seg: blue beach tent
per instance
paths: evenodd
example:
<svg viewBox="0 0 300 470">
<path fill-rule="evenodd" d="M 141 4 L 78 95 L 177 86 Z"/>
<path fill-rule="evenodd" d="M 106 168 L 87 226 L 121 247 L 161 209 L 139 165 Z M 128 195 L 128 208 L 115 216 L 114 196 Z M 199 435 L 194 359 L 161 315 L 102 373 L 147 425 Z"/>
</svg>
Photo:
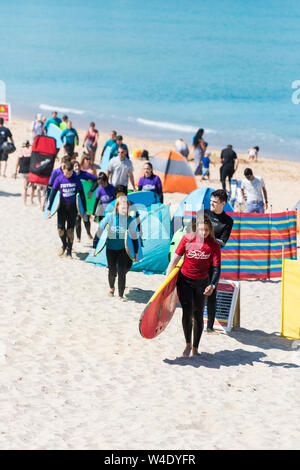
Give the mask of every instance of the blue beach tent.
<svg viewBox="0 0 300 470">
<path fill-rule="evenodd" d="M 158 203 L 141 209 L 139 207 L 139 212 L 143 237 L 142 236 L 143 244 L 143 259 L 139 262 L 133 262 L 131 270 L 134 271 L 143 272 L 146 274 L 164 274 L 168 265 L 168 258 L 170 243 L 170 231 L 171 227 L 170 210 L 169 205 Z M 85 262 L 93 263 L 100 266 L 107 266 L 106 249 L 103 249 L 98 256 L 94 257 L 90 255 L 86 258 Z"/>
<path fill-rule="evenodd" d="M 174 233 L 184 225 L 184 216 L 186 215 L 188 219 L 190 213 L 198 211 L 202 209 L 210 209 L 210 201 L 211 193 L 216 190 L 205 186 L 205 188 L 199 188 L 195 190 L 185 197 L 178 207 L 174 214 L 172 221 L 172 229 Z M 228 201 L 224 207 L 224 212 L 233 212 L 234 210 L 231 204 Z"/>
</svg>

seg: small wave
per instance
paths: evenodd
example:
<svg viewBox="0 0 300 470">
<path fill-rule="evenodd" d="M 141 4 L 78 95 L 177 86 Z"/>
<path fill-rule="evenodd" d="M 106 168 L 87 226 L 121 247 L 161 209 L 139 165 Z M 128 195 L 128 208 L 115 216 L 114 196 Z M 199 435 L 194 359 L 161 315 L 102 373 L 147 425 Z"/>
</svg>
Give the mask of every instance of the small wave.
<svg viewBox="0 0 300 470">
<path fill-rule="evenodd" d="M 69 108 L 58 107 L 45 104 L 40 104 L 39 107 L 40 109 L 45 110 L 52 111 L 56 111 L 62 113 L 70 113 L 80 115 L 84 114 L 85 112 L 84 110 L 80 110 Z"/>
<path fill-rule="evenodd" d="M 168 122 L 154 121 L 148 120 L 141 118 L 137 118 L 136 121 L 141 124 L 154 127 L 182 132 L 191 133 L 196 133 L 198 129 L 199 128 L 189 125 L 172 123 Z M 215 134 L 216 132 L 215 130 L 211 129 L 205 129 L 205 133 L 208 134 Z"/>
</svg>

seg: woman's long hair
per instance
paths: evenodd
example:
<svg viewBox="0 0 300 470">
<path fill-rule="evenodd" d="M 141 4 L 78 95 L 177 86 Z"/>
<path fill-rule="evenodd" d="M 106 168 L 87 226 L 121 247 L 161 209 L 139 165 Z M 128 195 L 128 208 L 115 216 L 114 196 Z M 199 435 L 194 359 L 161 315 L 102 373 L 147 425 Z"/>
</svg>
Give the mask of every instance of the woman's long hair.
<svg viewBox="0 0 300 470">
<path fill-rule="evenodd" d="M 196 237 L 196 234 L 198 226 L 204 224 L 208 226 L 209 230 L 209 236 L 213 238 L 215 240 L 214 230 L 213 227 L 210 217 L 206 214 L 205 213 L 203 218 L 200 216 L 197 217 L 192 220 L 192 231 L 195 235 Z"/>
<path fill-rule="evenodd" d="M 200 138 L 201 140 L 204 133 L 204 129 L 199 129 L 194 137 L 193 142 L 193 146 L 196 148 L 198 146 L 199 142 Z"/>
</svg>

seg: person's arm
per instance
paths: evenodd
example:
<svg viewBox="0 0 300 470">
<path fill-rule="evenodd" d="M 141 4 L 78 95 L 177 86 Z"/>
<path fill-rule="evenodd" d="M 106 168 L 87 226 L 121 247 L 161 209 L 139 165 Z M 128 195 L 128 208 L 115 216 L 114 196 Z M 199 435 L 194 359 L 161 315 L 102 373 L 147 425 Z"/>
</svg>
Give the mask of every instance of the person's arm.
<svg viewBox="0 0 300 470">
<path fill-rule="evenodd" d="M 177 264 L 181 258 L 181 256 L 175 253 L 171 260 L 169 264 L 166 272 L 166 276 L 168 276 L 173 269 Z"/>
<path fill-rule="evenodd" d="M 133 172 L 132 172 L 128 174 L 133 190 L 134 191 L 136 191 L 134 177 Z"/>
<path fill-rule="evenodd" d="M 17 176 L 17 172 L 20 164 L 20 157 L 21 159 L 20 155 L 17 160 L 15 174 L 14 173 L 15 180 Z"/>
<path fill-rule="evenodd" d="M 87 131 L 83 141 L 82 147 L 84 147 L 86 141 L 88 136 L 88 132 Z"/>
<path fill-rule="evenodd" d="M 266 210 L 268 206 L 268 202 L 267 193 L 265 186 L 263 186 L 262 189 L 263 194 L 264 198 L 264 200 L 265 210 Z"/>
<path fill-rule="evenodd" d="M 75 136 L 77 140 L 77 145 L 79 145 L 79 137 L 77 132 L 75 129 Z M 75 143 L 75 138 L 74 140 L 74 145 Z"/>
<path fill-rule="evenodd" d="M 226 244 L 230 236 L 232 229 L 233 225 L 233 221 L 232 218 L 230 223 L 228 222 L 224 227 L 221 234 L 217 240 L 216 238 L 217 243 L 219 244 L 220 248 L 223 248 Z"/>
<path fill-rule="evenodd" d="M 93 256 L 98 243 L 98 242 L 106 226 L 109 222 L 112 216 L 111 214 L 107 214 L 102 220 L 99 224 L 93 240 Z"/>
<path fill-rule="evenodd" d="M 244 204 L 246 204 L 246 197 L 243 185 L 243 184 L 242 182 L 241 189 L 241 194 Z"/>
<path fill-rule="evenodd" d="M 101 198 L 101 195 L 99 194 L 100 195 L 96 198 L 93 210 L 93 214 L 91 215 L 95 216 L 96 210 L 99 202 Z"/>
<path fill-rule="evenodd" d="M 52 188 L 52 190 L 50 194 L 48 208 L 48 216 L 50 215 L 50 211 L 52 207 L 56 194 L 58 190 L 58 188 Z"/>
<path fill-rule="evenodd" d="M 84 210 L 84 219 L 86 216 L 87 207 L 86 204 L 86 200 L 83 187 L 81 182 L 78 178 L 76 182 L 77 190 L 81 198 Z"/>
<path fill-rule="evenodd" d="M 160 201 L 160 203 L 163 203 L 163 196 L 162 185 L 161 181 L 159 177 L 157 177 L 157 186 L 156 184 L 157 189 L 157 193 L 159 197 Z"/>
<path fill-rule="evenodd" d="M 236 172 L 238 168 L 239 164 L 239 160 L 237 156 L 237 154 L 235 159 L 234 166 L 234 172 Z"/>
<path fill-rule="evenodd" d="M 210 296 L 217 287 L 217 285 L 219 281 L 221 269 L 221 252 L 220 248 L 217 244 L 214 250 L 212 255 L 213 265 L 213 270 L 209 286 L 207 286 L 204 292 L 204 295 Z"/>
</svg>

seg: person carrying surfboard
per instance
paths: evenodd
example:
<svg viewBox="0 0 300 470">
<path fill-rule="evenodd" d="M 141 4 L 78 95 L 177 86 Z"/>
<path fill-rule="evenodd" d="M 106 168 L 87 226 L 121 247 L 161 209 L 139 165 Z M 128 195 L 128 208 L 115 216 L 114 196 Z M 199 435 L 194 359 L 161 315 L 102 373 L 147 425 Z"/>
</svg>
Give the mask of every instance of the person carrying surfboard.
<svg viewBox="0 0 300 470">
<path fill-rule="evenodd" d="M 127 230 L 134 244 L 135 259 L 137 259 L 138 247 L 136 224 L 135 219 L 129 215 L 130 204 L 126 196 L 121 196 L 117 198 L 114 211 L 107 214 L 100 223 L 93 242 L 93 247 L 92 254 L 94 257 L 96 248 L 101 235 L 107 226 L 108 231 L 106 248 L 106 252 L 108 267 L 109 296 L 113 296 L 115 289 L 115 280 L 118 275 L 118 290 L 119 298 L 124 300 L 123 296 L 126 283 L 126 275 L 132 266 L 132 261 L 128 255 L 125 246 L 125 241 Z"/>
<path fill-rule="evenodd" d="M 59 255 L 62 256 L 66 250 L 67 257 L 72 257 L 72 249 L 74 237 L 74 229 L 77 215 L 76 194 L 79 193 L 81 198 L 85 213 L 84 216 L 86 216 L 86 201 L 82 185 L 80 181 L 73 171 L 73 162 L 69 161 L 69 162 L 64 163 L 62 168 L 63 174 L 57 176 L 53 184 L 52 190 L 49 198 L 48 213 L 48 218 L 50 215 L 50 211 L 56 195 L 60 190 L 61 198 L 60 206 L 57 212 L 57 227 L 59 236 L 62 242 L 62 246 L 59 251 Z"/>
<path fill-rule="evenodd" d="M 73 164 L 74 171 L 76 175 L 79 180 L 83 180 L 96 182 L 97 180 L 96 176 L 93 174 L 89 172 L 81 170 L 79 161 L 74 161 Z M 80 242 L 81 238 L 81 220 L 82 218 L 80 214 L 77 214 L 76 222 L 75 226 L 76 230 L 77 242 Z M 87 234 L 89 239 L 92 240 L 93 238 L 91 234 L 91 225 L 90 218 L 91 217 L 87 216 L 87 220 L 84 220 L 84 223 Z"/>
<path fill-rule="evenodd" d="M 97 179 L 98 185 L 99 185 L 96 192 L 96 198 L 93 210 L 93 218 L 95 222 L 97 217 L 99 221 L 103 219 L 105 210 L 107 205 L 116 198 L 115 187 L 109 183 L 107 175 L 103 172 L 99 172 Z"/>
<path fill-rule="evenodd" d="M 205 301 L 205 296 L 211 296 L 215 290 L 219 280 L 220 275 L 221 255 L 220 246 L 215 240 L 212 222 L 208 216 L 204 213 L 203 217 L 199 217 L 193 222 L 192 232 L 184 235 L 177 248 L 174 255 L 169 264 L 167 271 L 167 276 L 177 264 L 183 255 L 184 259 L 177 281 L 177 290 L 183 313 L 182 319 L 182 323 L 186 344 L 183 354 L 184 357 L 188 357 L 192 351 L 193 356 L 199 355 L 198 349 L 203 329 L 203 316 Z M 213 264 L 213 275 L 209 277 L 210 264 Z M 193 333 L 193 343 L 192 340 L 192 331 Z"/>
</svg>

